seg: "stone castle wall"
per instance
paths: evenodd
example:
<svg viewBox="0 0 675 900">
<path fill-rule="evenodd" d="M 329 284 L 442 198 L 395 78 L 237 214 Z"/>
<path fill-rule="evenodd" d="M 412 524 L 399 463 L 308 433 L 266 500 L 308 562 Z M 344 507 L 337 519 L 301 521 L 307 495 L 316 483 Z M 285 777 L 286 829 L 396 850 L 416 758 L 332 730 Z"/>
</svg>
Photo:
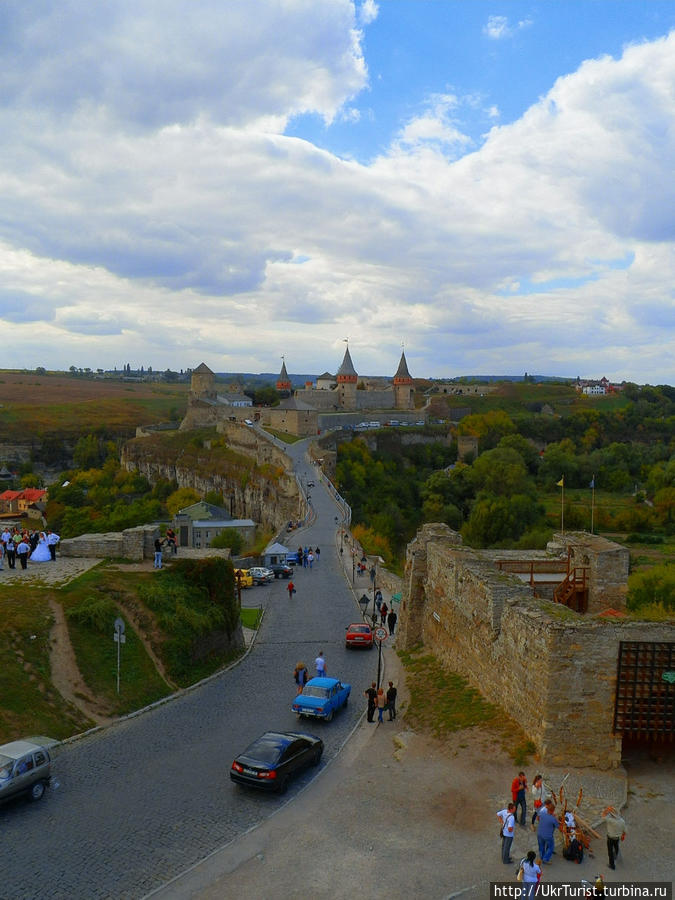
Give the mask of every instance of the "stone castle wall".
<svg viewBox="0 0 675 900">
<path fill-rule="evenodd" d="M 515 576 L 498 573 L 490 556 L 462 547 L 460 537 L 443 525 L 426 525 L 409 546 L 400 614 L 398 645 L 406 649 L 422 642 L 451 668 L 466 677 L 488 699 L 504 708 L 535 744 L 543 762 L 554 765 L 617 767 L 621 758 L 621 737 L 612 733 L 619 641 L 675 640 L 675 627 L 670 624 L 607 620 L 588 615 L 583 616 L 549 601 L 535 598 L 530 587 Z M 624 556 L 613 552 L 611 543 L 597 539 L 598 563 L 594 568 L 596 602 L 602 591 L 601 572 L 607 573 L 610 598 L 614 596 L 618 579 L 608 562 L 613 557 L 620 571 Z M 582 537 L 575 544 L 581 548 Z"/>
<path fill-rule="evenodd" d="M 60 555 L 64 557 L 106 558 L 138 560 L 153 558 L 154 552 L 154 542 L 160 535 L 159 529 L 155 526 L 140 526 L 119 532 L 98 534 L 85 534 L 77 537 L 61 540 L 59 547 Z"/>
</svg>

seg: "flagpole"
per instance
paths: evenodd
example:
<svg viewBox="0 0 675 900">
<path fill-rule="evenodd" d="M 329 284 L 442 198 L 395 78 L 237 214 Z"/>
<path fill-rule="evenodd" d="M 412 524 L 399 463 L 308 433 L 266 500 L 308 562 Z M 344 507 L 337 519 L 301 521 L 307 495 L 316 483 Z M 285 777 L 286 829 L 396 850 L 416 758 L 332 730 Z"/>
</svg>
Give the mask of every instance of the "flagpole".
<svg viewBox="0 0 675 900">
<path fill-rule="evenodd" d="M 565 534 L 564 533 L 564 475 L 561 481 L 562 481 L 561 488 L 561 533 Z"/>
<path fill-rule="evenodd" d="M 595 482 L 595 477 L 593 473 L 591 484 L 592 492 L 591 522 L 591 534 L 595 533 L 594 532 L 594 504 Z"/>
</svg>

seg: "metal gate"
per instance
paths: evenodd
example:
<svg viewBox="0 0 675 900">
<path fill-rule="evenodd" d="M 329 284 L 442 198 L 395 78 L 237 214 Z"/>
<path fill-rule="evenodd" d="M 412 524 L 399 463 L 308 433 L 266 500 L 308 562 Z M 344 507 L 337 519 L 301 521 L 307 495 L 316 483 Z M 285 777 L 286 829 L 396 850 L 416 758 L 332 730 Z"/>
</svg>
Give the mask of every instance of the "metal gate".
<svg viewBox="0 0 675 900">
<path fill-rule="evenodd" d="M 659 740 L 672 741 L 675 737 L 675 642 L 620 642 L 619 650 L 614 723 L 614 731 L 624 736 L 652 741 Z"/>
</svg>

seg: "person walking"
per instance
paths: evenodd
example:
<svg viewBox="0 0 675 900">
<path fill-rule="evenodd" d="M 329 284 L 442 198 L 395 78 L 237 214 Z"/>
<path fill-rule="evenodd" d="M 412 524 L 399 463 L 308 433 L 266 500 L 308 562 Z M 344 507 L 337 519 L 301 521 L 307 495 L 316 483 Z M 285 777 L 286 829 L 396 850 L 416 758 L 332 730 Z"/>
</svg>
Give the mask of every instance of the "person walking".
<svg viewBox="0 0 675 900">
<path fill-rule="evenodd" d="M 389 634 L 393 636 L 395 631 L 395 628 L 397 620 L 397 616 L 396 612 L 391 608 L 387 616 L 387 622 Z"/>
<path fill-rule="evenodd" d="M 4 558 L 5 552 L 4 545 L 0 540 L 0 571 L 4 571 Z"/>
<path fill-rule="evenodd" d="M 501 824 L 500 830 L 501 842 L 501 849 L 502 863 L 512 865 L 513 861 L 510 855 L 515 829 L 515 805 L 512 801 L 506 808 L 499 811 L 497 816 Z"/>
<path fill-rule="evenodd" d="M 388 607 L 386 601 L 382 601 L 380 608 L 380 617 L 381 625 L 383 626 L 385 625 L 388 611 Z"/>
<path fill-rule="evenodd" d="M 386 706 L 386 699 L 385 694 L 383 688 L 379 688 L 377 692 L 377 700 L 378 720 L 378 724 L 383 722 L 383 716 L 384 710 Z"/>
<path fill-rule="evenodd" d="M 387 708 L 389 712 L 389 720 L 391 721 L 396 718 L 396 708 L 397 690 L 394 686 L 392 681 L 389 681 L 389 684 L 386 696 L 387 698 Z"/>
<path fill-rule="evenodd" d="M 520 863 L 520 868 L 523 872 L 522 883 L 530 886 L 525 891 L 524 896 L 529 899 L 535 896 L 535 885 L 539 883 L 542 873 L 541 867 L 536 862 L 536 851 L 530 850 Z"/>
<path fill-rule="evenodd" d="M 518 819 L 518 807 L 521 809 L 519 823 L 524 829 L 527 812 L 526 796 L 527 788 L 527 780 L 524 772 L 521 771 L 513 780 L 511 787 L 512 799 L 516 808 L 516 819 Z"/>
<path fill-rule="evenodd" d="M 311 549 L 308 552 L 308 564 L 310 571 L 313 567 L 314 559 L 314 555 Z"/>
<path fill-rule="evenodd" d="M 320 559 L 320 548 L 316 546 L 315 551 L 315 560 L 317 564 L 319 563 Z"/>
<path fill-rule="evenodd" d="M 30 550 L 30 547 L 26 540 L 22 537 L 16 548 L 16 555 L 19 559 L 22 571 L 23 570 L 27 569 L 27 561 Z"/>
<path fill-rule="evenodd" d="M 326 677 L 326 663 L 322 649 L 319 654 L 315 660 L 315 664 L 317 675 L 317 677 Z"/>
<path fill-rule="evenodd" d="M 292 580 L 289 580 L 287 587 L 288 595 L 290 600 L 296 591 L 294 584 Z"/>
<path fill-rule="evenodd" d="M 154 542 L 154 557 L 153 568 L 161 569 L 163 564 L 162 559 L 162 541 L 157 537 Z"/>
<path fill-rule="evenodd" d="M 306 665 L 300 660 L 296 665 L 294 672 L 294 677 L 297 687 L 296 693 L 300 694 L 308 680 L 308 671 Z"/>
<path fill-rule="evenodd" d="M 553 813 L 553 805 L 552 801 L 547 799 L 542 807 L 537 814 L 538 819 L 537 836 L 540 857 L 543 864 L 551 865 L 551 859 L 554 849 L 554 834 L 556 829 L 559 828 L 559 821 Z"/>
<path fill-rule="evenodd" d="M 377 694 L 376 683 L 372 681 L 371 685 L 364 693 L 367 698 L 367 721 L 371 723 L 374 721 L 374 714 L 377 704 Z"/>
<path fill-rule="evenodd" d="M 625 840 L 626 828 L 625 821 L 613 807 L 608 807 L 602 815 L 606 823 L 607 837 L 608 864 L 610 869 L 615 870 L 615 861 L 619 851 L 619 842 Z"/>
</svg>

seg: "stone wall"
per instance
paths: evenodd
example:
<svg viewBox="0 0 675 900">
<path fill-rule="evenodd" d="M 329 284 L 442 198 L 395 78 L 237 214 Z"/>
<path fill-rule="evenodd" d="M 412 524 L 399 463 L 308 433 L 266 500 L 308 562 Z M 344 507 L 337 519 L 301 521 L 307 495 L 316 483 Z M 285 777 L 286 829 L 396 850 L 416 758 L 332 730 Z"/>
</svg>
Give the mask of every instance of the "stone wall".
<svg viewBox="0 0 675 900">
<path fill-rule="evenodd" d="M 619 641 L 675 641 L 675 625 L 625 621 L 578 614 L 551 601 L 535 598 L 530 587 L 515 576 L 498 573 L 491 555 L 461 547 L 461 537 L 442 524 L 424 526 L 408 548 L 399 623 L 398 646 L 406 650 L 422 642 L 450 667 L 468 679 L 488 699 L 505 709 L 535 744 L 544 764 L 615 768 L 621 761 L 621 737 L 612 733 Z M 612 603 L 625 561 L 618 545 L 614 554 L 606 541 L 596 545 L 598 562 L 594 570 L 595 603 L 599 603 L 605 583 Z M 581 536 L 575 543 L 578 552 L 583 551 Z M 608 577 L 603 583 L 600 572 Z"/>
<path fill-rule="evenodd" d="M 61 540 L 59 548 L 62 557 L 106 558 L 140 560 L 153 558 L 154 552 L 154 542 L 160 535 L 159 529 L 155 526 L 140 526 L 119 532 L 96 534 L 85 534 L 77 537 Z"/>
</svg>

